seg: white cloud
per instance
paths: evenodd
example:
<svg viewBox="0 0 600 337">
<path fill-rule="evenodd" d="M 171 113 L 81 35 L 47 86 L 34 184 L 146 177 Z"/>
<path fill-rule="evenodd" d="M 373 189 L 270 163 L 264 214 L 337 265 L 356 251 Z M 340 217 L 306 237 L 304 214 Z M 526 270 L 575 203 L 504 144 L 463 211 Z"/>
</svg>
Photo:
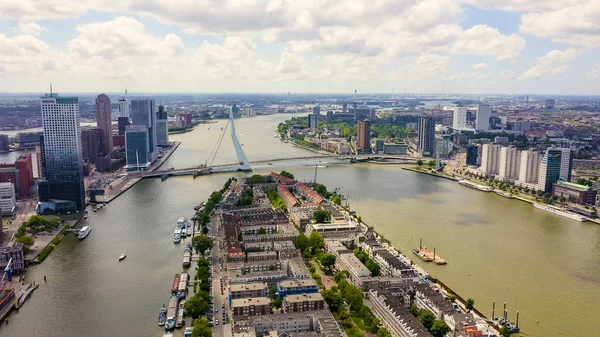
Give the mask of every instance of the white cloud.
<svg viewBox="0 0 600 337">
<path fill-rule="evenodd" d="M 497 29 L 484 25 L 477 25 L 469 29 L 465 30 L 461 37 L 453 44 L 452 49 L 453 53 L 457 54 L 472 55 L 495 55 L 497 60 L 513 60 L 518 57 L 523 49 L 525 48 L 526 42 L 524 38 L 516 34 L 506 35 L 501 34 Z"/>
<path fill-rule="evenodd" d="M 505 80 L 513 80 L 515 77 L 512 70 L 503 70 L 500 74 L 500 78 L 504 79 Z"/>
<path fill-rule="evenodd" d="M 20 21 L 18 25 L 18 29 L 20 34 L 27 35 L 39 36 L 42 32 L 47 31 L 47 28 L 39 25 L 35 22 L 34 21 L 26 22 Z"/>
<path fill-rule="evenodd" d="M 521 17 L 521 22 L 520 31 L 524 33 L 551 40 L 555 42 L 586 47 L 600 47 L 600 0 L 582 0 L 575 4 L 567 4 L 554 10 L 526 14 Z"/>
<path fill-rule="evenodd" d="M 476 80 L 480 80 L 487 79 L 491 76 L 487 73 L 477 72 L 473 72 L 472 74 L 471 72 L 471 77 Z"/>
<path fill-rule="evenodd" d="M 519 77 L 523 80 L 532 79 L 538 79 L 548 74 L 553 75 L 560 75 L 565 73 L 569 67 L 570 63 L 582 52 L 573 48 L 569 48 L 563 51 L 559 50 L 552 50 L 545 55 L 537 59 L 536 64 Z"/>
<path fill-rule="evenodd" d="M 519 12 L 530 11 L 538 12 L 542 11 L 559 9 L 569 5 L 579 4 L 580 0 L 466 0 L 463 2 L 487 9 L 496 9 Z"/>
<path fill-rule="evenodd" d="M 488 67 L 486 63 L 480 63 L 473 65 L 472 69 L 484 69 Z"/>
<path fill-rule="evenodd" d="M 600 79 L 600 62 L 599 62 L 587 73 L 588 77 L 594 79 Z"/>
<path fill-rule="evenodd" d="M 300 55 L 287 52 L 283 52 L 279 63 L 277 69 L 279 73 L 291 74 L 299 73 L 305 70 L 305 66 L 306 68 L 304 57 Z"/>
<path fill-rule="evenodd" d="M 418 57 L 410 64 L 399 69 L 395 76 L 406 78 L 417 78 L 428 81 L 448 79 L 448 68 L 450 60 L 449 56 L 438 55 L 434 54 L 426 54 Z M 457 77 L 451 77 L 451 79 L 455 79 Z"/>
</svg>

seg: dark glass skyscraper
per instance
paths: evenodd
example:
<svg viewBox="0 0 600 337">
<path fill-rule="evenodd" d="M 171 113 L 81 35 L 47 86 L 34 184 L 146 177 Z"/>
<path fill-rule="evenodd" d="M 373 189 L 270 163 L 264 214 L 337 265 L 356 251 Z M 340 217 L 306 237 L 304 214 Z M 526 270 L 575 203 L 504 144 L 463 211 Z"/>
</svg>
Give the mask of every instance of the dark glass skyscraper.
<svg viewBox="0 0 600 337">
<path fill-rule="evenodd" d="M 435 123 L 432 117 L 421 117 L 419 123 L 419 129 L 418 148 L 421 155 L 427 157 L 434 157 L 434 150 L 435 142 L 434 144 L 435 132 Z"/>
<path fill-rule="evenodd" d="M 41 100 L 41 106 L 43 129 L 43 161 L 44 179 L 38 182 L 40 201 L 60 200 L 73 202 L 76 209 L 83 209 L 85 205 L 85 200 L 81 132 L 80 126 L 79 103 L 77 97 L 60 97 L 56 94 L 46 94 Z"/>
<path fill-rule="evenodd" d="M 156 117 L 155 101 L 151 99 L 143 99 L 139 100 L 131 100 L 131 119 L 132 125 L 138 125 L 148 127 L 149 147 L 148 155 L 150 163 L 156 158 L 154 157 L 157 147 Z"/>
</svg>

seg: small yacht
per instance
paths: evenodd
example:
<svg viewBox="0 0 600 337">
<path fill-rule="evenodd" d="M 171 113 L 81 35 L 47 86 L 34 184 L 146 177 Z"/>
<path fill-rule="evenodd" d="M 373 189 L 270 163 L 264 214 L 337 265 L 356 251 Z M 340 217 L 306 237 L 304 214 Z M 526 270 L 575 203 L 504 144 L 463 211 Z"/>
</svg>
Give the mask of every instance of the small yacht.
<svg viewBox="0 0 600 337">
<path fill-rule="evenodd" d="M 119 261 L 121 261 L 127 257 L 128 256 L 124 253 L 119 256 Z"/>
<path fill-rule="evenodd" d="M 91 231 L 92 230 L 91 226 L 87 225 L 85 225 L 79 230 L 78 235 L 78 239 L 81 240 L 87 237 Z"/>
<path fill-rule="evenodd" d="M 181 240 L 181 229 L 177 229 L 174 231 L 173 240 L 175 243 L 179 243 Z"/>
<path fill-rule="evenodd" d="M 164 326 L 166 322 L 167 314 L 167 308 L 163 305 L 159 312 L 158 325 L 160 326 Z"/>
</svg>

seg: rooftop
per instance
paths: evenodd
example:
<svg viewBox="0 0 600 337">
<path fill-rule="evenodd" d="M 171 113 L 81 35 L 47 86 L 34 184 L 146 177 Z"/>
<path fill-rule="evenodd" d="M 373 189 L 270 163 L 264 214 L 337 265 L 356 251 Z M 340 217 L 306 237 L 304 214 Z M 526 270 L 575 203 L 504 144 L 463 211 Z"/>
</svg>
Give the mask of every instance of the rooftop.
<svg viewBox="0 0 600 337">
<path fill-rule="evenodd" d="M 294 303 L 294 302 L 315 301 L 323 301 L 323 297 L 320 293 L 316 293 L 302 294 L 288 295 L 284 297 L 284 301 Z"/>
<path fill-rule="evenodd" d="M 254 282 L 256 283 L 235 284 L 231 284 L 230 287 L 230 292 L 248 291 L 261 290 L 268 289 L 267 284 L 258 282 Z"/>
<path fill-rule="evenodd" d="M 565 180 L 558 180 L 557 184 L 560 185 L 568 187 L 582 191 L 588 191 L 592 188 L 590 186 L 582 185 L 576 183 L 564 181 Z"/>
<path fill-rule="evenodd" d="M 237 307 L 242 307 L 254 305 L 270 305 L 270 299 L 266 297 L 255 297 L 253 298 L 248 298 L 232 299 L 231 306 L 232 308 Z"/>
<path fill-rule="evenodd" d="M 279 288 L 282 289 L 296 288 L 303 287 L 317 287 L 317 284 L 315 280 L 306 278 L 308 279 L 285 280 L 279 282 Z"/>
</svg>

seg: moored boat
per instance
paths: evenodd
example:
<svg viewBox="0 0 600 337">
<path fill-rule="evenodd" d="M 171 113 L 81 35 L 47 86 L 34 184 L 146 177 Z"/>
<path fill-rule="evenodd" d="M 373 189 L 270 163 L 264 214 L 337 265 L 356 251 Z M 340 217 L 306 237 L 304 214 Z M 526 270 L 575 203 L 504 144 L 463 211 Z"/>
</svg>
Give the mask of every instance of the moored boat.
<svg viewBox="0 0 600 337">
<path fill-rule="evenodd" d="M 548 205 L 544 205 L 536 203 L 532 204 L 537 208 L 543 210 L 565 217 L 572 219 L 577 221 L 584 222 L 588 220 L 586 217 L 576 214 L 565 211 Z"/>
<path fill-rule="evenodd" d="M 186 300 L 181 300 L 179 304 L 179 307 L 176 319 L 175 327 L 178 328 L 180 328 L 184 326 L 185 324 L 185 313 L 184 309 Z"/>
<path fill-rule="evenodd" d="M 87 237 L 90 233 L 92 229 L 90 225 L 85 225 L 79 230 L 78 235 L 78 239 L 81 240 Z"/>
<path fill-rule="evenodd" d="M 124 253 L 119 256 L 119 261 L 121 261 L 127 257 L 128 256 Z"/>
<path fill-rule="evenodd" d="M 26 300 L 30 297 L 34 290 L 36 290 L 39 286 L 39 284 L 31 284 L 33 285 L 28 285 L 26 289 L 15 305 L 15 308 L 18 309 L 24 304 Z"/>
<path fill-rule="evenodd" d="M 485 192 L 489 192 L 493 191 L 493 188 L 489 186 L 482 185 L 474 183 L 468 180 L 459 180 L 458 183 L 465 186 L 479 190 Z"/>
<path fill-rule="evenodd" d="M 168 306 L 167 311 L 167 319 L 165 325 L 165 329 L 168 330 L 172 330 L 175 326 L 175 322 L 178 309 L 179 299 L 175 296 L 171 296 Z"/>
<path fill-rule="evenodd" d="M 191 265 L 191 249 L 187 248 L 184 250 L 183 261 L 183 268 L 189 268 Z"/>
<path fill-rule="evenodd" d="M 166 322 L 167 318 L 167 308 L 163 305 L 159 312 L 158 323 L 159 326 L 164 326 Z"/>
<path fill-rule="evenodd" d="M 176 274 L 174 278 L 173 284 L 172 287 L 172 292 L 173 294 L 177 293 L 178 288 L 180 279 L 180 274 Z"/>
</svg>

